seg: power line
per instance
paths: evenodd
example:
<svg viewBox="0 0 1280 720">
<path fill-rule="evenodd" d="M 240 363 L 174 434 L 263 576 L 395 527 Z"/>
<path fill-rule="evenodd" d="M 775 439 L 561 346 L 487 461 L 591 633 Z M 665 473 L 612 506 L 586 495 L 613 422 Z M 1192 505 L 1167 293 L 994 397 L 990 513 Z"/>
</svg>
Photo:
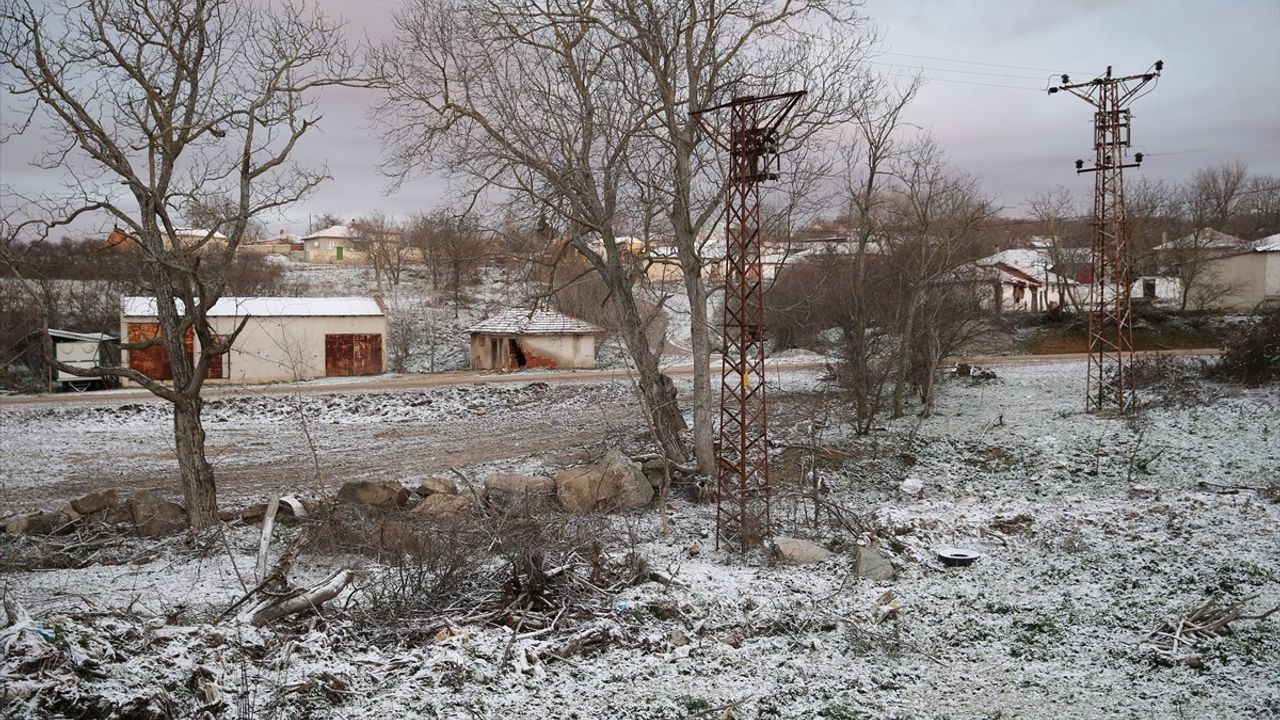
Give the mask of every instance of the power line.
<svg viewBox="0 0 1280 720">
<path fill-rule="evenodd" d="M 973 75 L 1013 78 L 1027 80 L 1041 80 L 1041 77 L 1035 77 L 1023 74 L 997 73 L 975 70 L 951 69 L 932 66 L 902 64 L 877 61 L 868 61 L 869 64 L 900 68 L 913 69 L 924 71 L 933 71 Z"/>
<path fill-rule="evenodd" d="M 935 56 L 922 55 L 894 52 L 884 52 L 883 55 L 915 58 L 960 64 L 1011 69 L 1015 69 L 1049 73 L 1052 74 L 1059 74 L 1065 72 L 1061 69 L 1052 69 L 1026 66 L 990 63 Z"/>
<path fill-rule="evenodd" d="M 1147 153 L 1146 157 L 1156 157 L 1199 153 L 1204 152 L 1210 152 L 1260 146 L 1267 145 L 1280 144 L 1280 138 L 1273 138 L 1249 143 L 1212 147 L 1197 148 L 1184 150 L 1153 153 Z"/>
</svg>

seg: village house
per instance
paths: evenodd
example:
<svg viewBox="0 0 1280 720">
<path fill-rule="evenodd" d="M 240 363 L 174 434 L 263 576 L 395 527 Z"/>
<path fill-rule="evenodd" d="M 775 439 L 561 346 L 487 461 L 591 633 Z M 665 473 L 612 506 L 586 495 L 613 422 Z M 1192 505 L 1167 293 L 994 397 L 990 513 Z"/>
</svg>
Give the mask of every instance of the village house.
<svg viewBox="0 0 1280 720">
<path fill-rule="evenodd" d="M 1060 267 L 1047 247 L 1009 248 L 975 261 L 974 266 L 987 269 L 979 276 L 992 285 L 992 297 L 987 302 L 1000 311 L 1044 312 L 1061 307 L 1077 307 L 1087 302 L 1088 288 L 1066 268 Z M 1058 250 L 1060 254 L 1074 256 L 1088 253 L 1088 248 L 1066 248 Z"/>
<path fill-rule="evenodd" d="M 1205 304 L 1221 310 L 1240 312 L 1249 312 L 1261 305 L 1280 304 L 1280 233 L 1233 251 L 1222 252 L 1213 257 L 1204 260 L 1202 273 L 1205 279 L 1201 284 L 1201 290 L 1215 294 Z"/>
<path fill-rule="evenodd" d="M 208 311 L 209 319 L 214 331 L 223 335 L 233 332 L 242 320 L 249 319 L 230 352 L 216 358 L 209 367 L 208 378 L 214 382 L 257 383 L 299 380 L 320 377 L 371 375 L 386 372 L 386 311 L 376 299 L 360 297 L 303 298 L 297 297 L 223 297 Z M 149 297 L 125 297 L 122 303 L 120 336 L 132 344 L 159 336 L 154 299 Z M 168 357 L 162 345 L 139 350 L 121 349 L 121 364 L 159 381 L 172 378 Z M 189 352 L 196 351 L 198 340 L 190 330 L 185 341 Z"/>
<path fill-rule="evenodd" d="M 350 260 L 356 233 L 349 225 L 341 224 L 331 226 L 304 236 L 302 240 L 304 246 L 302 259 L 306 262 L 332 264 Z"/>
<path fill-rule="evenodd" d="M 554 311 L 513 308 L 505 311 L 467 329 L 470 336 L 470 355 L 472 368 L 482 370 L 512 370 L 524 368 L 592 368 L 596 367 L 595 348 L 596 336 L 604 330 L 589 323 Z"/>
</svg>

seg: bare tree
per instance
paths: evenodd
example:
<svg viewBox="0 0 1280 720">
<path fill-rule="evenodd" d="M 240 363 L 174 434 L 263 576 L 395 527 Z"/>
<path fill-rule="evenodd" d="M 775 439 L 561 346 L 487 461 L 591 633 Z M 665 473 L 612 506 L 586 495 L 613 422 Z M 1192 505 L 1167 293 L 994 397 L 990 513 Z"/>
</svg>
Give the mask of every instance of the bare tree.
<svg viewBox="0 0 1280 720">
<path fill-rule="evenodd" d="M 852 3 L 817 0 L 778 3 L 756 0 L 715 4 L 635 2 L 607 1 L 595 14 L 596 22 L 621 44 L 629 75 L 635 78 L 634 95 L 649 119 L 628 161 L 640 193 L 661 208 L 676 250 L 691 311 L 691 344 L 694 366 L 694 429 L 696 462 L 702 474 L 715 474 L 712 413 L 715 398 L 710 371 L 712 323 L 707 314 L 708 291 L 704 277 L 705 249 L 711 225 L 719 219 L 726 180 L 724 158 L 715 158 L 712 144 L 700 141 L 689 111 L 714 106 L 736 95 L 758 95 L 803 88 L 810 93 L 782 131 L 791 149 L 827 128 L 849 119 L 866 89 L 868 75 L 861 64 L 875 39 Z"/>
<path fill-rule="evenodd" d="M 1247 169 L 1243 162 L 1202 168 L 1182 187 L 1177 207 L 1187 234 L 1166 244 L 1165 258 L 1181 284 L 1181 309 L 1206 309 L 1231 290 L 1222 286 L 1211 266 L 1213 260 L 1232 248 L 1223 248 L 1222 240 L 1240 211 L 1247 179 Z"/>
<path fill-rule="evenodd" d="M 901 348 L 894 379 L 893 417 L 903 416 L 908 383 L 924 388 L 924 413 L 928 415 L 932 402 L 932 379 L 942 358 L 955 348 L 956 342 L 943 343 L 945 337 L 959 342 L 966 334 L 943 333 L 944 325 L 959 323 L 955 310 L 961 307 L 976 308 L 976 303 L 958 304 L 949 279 L 955 266 L 975 259 L 976 230 L 994 214 L 994 207 L 982 195 L 977 178 L 952 172 L 939 146 L 927 136 L 914 144 L 896 160 L 896 187 L 886 209 L 891 229 L 883 235 L 889 244 L 890 263 L 899 279 L 895 326 Z"/>
<path fill-rule="evenodd" d="M 441 209 L 427 215 L 416 215 L 409 220 L 408 241 L 419 251 L 431 274 L 433 289 L 443 289 L 451 293 L 454 317 L 458 316 L 463 287 L 478 280 L 478 274 L 490 252 L 489 242 L 476 220 L 468 214 Z"/>
<path fill-rule="evenodd" d="M 218 522 L 214 472 L 205 457 L 201 391 L 213 359 L 228 351 L 243 325 L 219 337 L 206 314 L 225 292 L 226 274 L 205 272 L 210 265 L 228 267 L 255 217 L 305 196 L 327 176 L 291 165 L 289 158 L 297 144 L 316 124 L 307 97 L 321 86 L 358 83 L 352 56 L 345 50 L 336 25 L 289 5 L 268 8 L 235 0 L 87 0 L 33 7 L 24 0 L 4 0 L 0 13 L 0 59 L 11 93 L 31 101 L 31 112 L 52 144 L 41 165 L 66 173 L 69 192 L 57 202 L 41 202 L 39 220 L 6 223 L 6 256 L 18 242 L 44 240 L 51 228 L 88 212 L 103 212 L 136 240 L 139 276 L 154 300 L 160 335 L 125 347 L 131 351 L 163 346 L 173 373 L 170 381 L 157 380 L 129 367 L 59 368 L 76 374 L 117 376 L 135 382 L 173 404 L 175 438 L 181 485 L 192 528 L 199 529 Z M 230 199 L 207 209 L 209 229 L 197 238 L 182 237 L 177 213 L 212 196 Z M 198 351 L 188 352 L 187 337 L 198 340 Z M 227 240 L 214 242 L 213 228 L 220 228 Z"/>
<path fill-rule="evenodd" d="M 516 3 L 499 7 L 466 0 L 417 0 L 396 16 L 400 36 L 374 53 L 390 89 L 379 110 L 390 154 L 388 169 L 403 179 L 435 158 L 440 166 L 476 181 L 476 192 L 497 188 L 568 224 L 568 240 L 605 282 L 623 323 L 622 337 L 635 364 L 640 388 L 652 417 L 658 447 L 677 464 L 686 462 L 677 433 L 680 414 L 643 332 L 643 322 L 633 294 L 633 270 L 616 245 L 615 219 L 631 141 L 646 121 L 643 105 L 629 95 L 627 69 L 618 56 L 619 43 L 598 27 L 586 2 Z"/>
<path fill-rule="evenodd" d="M 379 213 L 373 213 L 353 221 L 350 225 L 357 241 L 365 253 L 374 270 L 376 288 L 380 294 L 385 291 L 384 281 L 393 288 L 399 285 L 405 264 L 410 254 L 411 247 L 402 231 L 386 215 Z"/>
<path fill-rule="evenodd" d="M 1066 187 L 1060 186 L 1034 194 L 1027 202 L 1033 217 L 1038 221 L 1047 243 L 1045 259 L 1039 268 L 1044 288 L 1055 287 L 1060 308 L 1065 310 L 1068 303 L 1072 310 L 1079 311 L 1081 299 L 1069 279 L 1081 261 L 1081 255 L 1087 254 L 1088 250 L 1073 242 L 1071 232 L 1077 224 L 1079 217 L 1078 207 L 1070 191 Z M 1048 299 L 1046 290 L 1044 307 L 1048 309 Z"/>
<path fill-rule="evenodd" d="M 847 312 L 840 323 L 843 337 L 840 374 L 842 382 L 853 391 L 856 419 L 855 425 L 859 433 L 869 433 L 880 407 L 889 373 L 886 327 L 882 321 L 887 314 L 883 307 L 888 288 L 874 274 L 881 270 L 884 258 L 885 208 L 892 185 L 894 167 L 908 147 L 901 136 L 907 128 L 902 114 L 918 92 L 920 82 L 914 81 L 900 88 L 884 82 L 865 97 L 853 123 L 853 131 L 843 152 L 843 188 L 848 202 L 843 227 L 851 260 L 851 274 L 848 284 Z"/>
<path fill-rule="evenodd" d="M 666 454 L 684 457 L 671 431 L 679 413 L 643 337 L 642 318 L 631 297 L 635 268 L 617 252 L 615 240 L 629 219 L 649 218 L 637 205 L 660 206 L 681 262 L 693 327 L 695 455 L 700 472 L 714 473 L 710 329 L 702 252 L 710 224 L 720 214 L 724 183 L 723 163 L 712 160 L 710 145 L 701 141 L 688 112 L 724 101 L 736 94 L 762 93 L 781 88 L 808 87 L 811 97 L 794 120 L 793 139 L 847 116 L 869 37 L 847 3 L 819 1 L 775 3 L 756 0 L 718 4 L 559 0 L 546 4 L 516 2 L 497 7 L 468 0 L 418 0 L 399 17 L 400 37 L 380 54 L 393 91 L 383 107 L 393 167 L 399 174 L 414 169 L 440 149 L 438 165 L 541 203 L 540 212 L 565 220 L 570 241 L 604 278 L 625 326 L 624 341 L 635 363 L 648 408 L 663 416 L 653 423 Z"/>
</svg>

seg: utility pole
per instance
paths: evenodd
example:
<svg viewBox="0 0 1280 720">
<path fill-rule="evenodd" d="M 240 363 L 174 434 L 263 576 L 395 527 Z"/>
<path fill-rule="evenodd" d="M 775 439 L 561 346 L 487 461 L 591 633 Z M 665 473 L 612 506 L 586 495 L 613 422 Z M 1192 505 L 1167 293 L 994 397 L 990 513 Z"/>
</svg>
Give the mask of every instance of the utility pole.
<svg viewBox="0 0 1280 720">
<path fill-rule="evenodd" d="M 1095 108 L 1094 146 L 1096 159 L 1093 167 L 1085 168 L 1083 160 L 1076 160 L 1077 173 L 1096 173 L 1091 240 L 1092 275 L 1089 298 L 1088 335 L 1089 360 L 1085 408 L 1089 413 L 1126 415 L 1134 412 L 1133 355 L 1131 317 L 1131 273 L 1124 200 L 1123 169 L 1140 166 L 1144 154 L 1136 152 L 1133 163 L 1124 163 L 1130 143 L 1131 115 L 1128 106 L 1146 86 L 1160 77 L 1164 62 L 1158 60 L 1147 73 L 1116 77 L 1108 65 L 1104 76 L 1085 82 L 1072 84 L 1067 74 L 1061 75 L 1061 85 L 1048 88 L 1048 93 L 1067 92 L 1086 101 Z"/>
<path fill-rule="evenodd" d="M 777 157 L 780 149 L 779 126 L 806 93 L 800 91 L 761 97 L 739 97 L 725 104 L 692 112 L 692 117 L 716 146 L 730 154 L 725 221 L 726 242 L 720 423 L 717 447 L 717 550 L 722 539 L 735 542 L 744 551 L 759 544 L 769 531 L 770 519 L 767 404 L 766 399 L 763 289 L 759 184 L 777 178 Z M 706 115 L 721 109 L 730 110 L 730 125 L 727 139 L 710 125 Z"/>
</svg>

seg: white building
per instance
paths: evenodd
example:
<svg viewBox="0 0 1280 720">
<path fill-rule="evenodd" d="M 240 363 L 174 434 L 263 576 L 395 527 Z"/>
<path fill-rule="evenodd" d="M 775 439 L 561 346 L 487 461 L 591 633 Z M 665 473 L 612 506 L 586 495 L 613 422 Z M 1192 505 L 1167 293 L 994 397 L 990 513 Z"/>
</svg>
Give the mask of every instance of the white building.
<svg viewBox="0 0 1280 720">
<path fill-rule="evenodd" d="M 1015 286 L 1020 282 L 1027 293 L 1025 300 L 1017 293 L 1019 299 L 1011 309 L 1008 304 L 1015 295 L 1016 286 L 1003 296 L 1004 309 L 1009 309 L 1042 312 L 1054 307 L 1074 308 L 1087 302 L 1089 289 L 1066 272 L 1060 272 L 1049 249 L 1042 247 L 1029 247 L 1004 250 L 976 261 L 976 266 L 996 269 L 996 273 L 1002 278 L 1011 270 L 1018 276 Z M 1063 248 L 1058 251 L 1072 262 L 1087 262 L 1089 248 Z"/>
<path fill-rule="evenodd" d="M 304 247 L 302 260 L 312 263 L 337 263 L 353 259 L 351 254 L 357 235 L 354 229 L 347 225 L 340 224 L 328 227 L 305 236 L 302 240 Z"/>
<path fill-rule="evenodd" d="M 380 374 L 386 370 L 386 314 L 380 303 L 372 298 L 354 297 L 308 298 L 290 297 L 224 297 L 207 313 L 213 330 L 222 335 L 230 334 L 244 321 L 244 327 L 229 352 L 215 359 L 208 371 L 209 380 L 236 383 L 256 383 L 299 380 L 320 377 Z M 121 336 L 125 342 L 136 343 L 159 336 L 154 299 L 149 297 L 125 297 L 121 308 Z M 121 364 L 160 381 L 172 378 L 168 355 L 162 345 L 139 350 L 121 350 Z M 199 341 L 189 330 L 186 342 L 189 353 L 195 353 Z"/>
</svg>

